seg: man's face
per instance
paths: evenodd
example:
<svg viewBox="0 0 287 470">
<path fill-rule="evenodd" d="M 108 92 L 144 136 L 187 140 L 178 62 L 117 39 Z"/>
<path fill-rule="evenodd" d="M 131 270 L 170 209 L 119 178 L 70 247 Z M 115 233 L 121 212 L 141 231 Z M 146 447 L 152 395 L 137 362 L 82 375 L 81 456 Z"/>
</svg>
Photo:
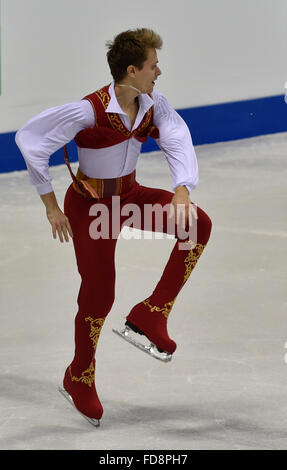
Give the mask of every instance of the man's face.
<svg viewBox="0 0 287 470">
<path fill-rule="evenodd" d="M 158 77 L 162 73 L 158 66 L 158 61 L 157 54 L 155 49 L 148 49 L 147 58 L 142 69 L 140 70 L 136 68 L 135 69 L 134 86 L 141 90 L 142 93 L 150 93 L 154 90 L 155 81 Z"/>
</svg>

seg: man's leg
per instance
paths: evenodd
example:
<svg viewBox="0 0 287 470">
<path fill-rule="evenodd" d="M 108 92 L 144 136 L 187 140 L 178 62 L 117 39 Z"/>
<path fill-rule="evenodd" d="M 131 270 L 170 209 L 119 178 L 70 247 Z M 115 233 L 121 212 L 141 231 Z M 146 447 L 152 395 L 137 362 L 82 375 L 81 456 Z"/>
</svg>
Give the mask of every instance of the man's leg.
<svg viewBox="0 0 287 470">
<path fill-rule="evenodd" d="M 209 239 L 212 225 L 211 221 L 207 214 L 197 206 L 197 239 L 194 244 L 190 242 L 188 236 L 184 239 L 179 238 L 176 229 L 175 233 L 177 240 L 159 281 L 151 295 L 133 307 L 127 318 L 127 324 L 144 334 L 158 349 L 172 354 L 176 348 L 176 343 L 169 338 L 167 330 L 167 320 L 177 297 L 180 291 L 185 284 L 196 265 Z M 142 215 L 144 214 L 144 204 L 158 204 L 162 207 L 170 203 L 174 194 L 163 190 L 140 186 L 135 203 L 140 206 Z M 167 213 L 163 213 L 163 233 L 168 233 L 168 226 Z M 155 221 L 153 218 L 151 226 L 143 225 L 144 221 L 142 217 L 142 221 L 141 229 L 156 230 Z M 187 249 L 181 249 L 185 241 Z"/>
<path fill-rule="evenodd" d="M 115 286 L 115 277 L 114 254 L 117 239 L 91 238 L 89 231 L 92 218 L 89 214 L 90 207 L 96 201 L 88 201 L 71 188 L 67 192 L 65 203 L 65 213 L 69 219 L 73 232 L 73 240 L 78 268 L 82 280 L 78 298 L 78 312 L 75 319 L 75 354 L 72 362 L 66 371 L 64 379 L 64 388 L 70 394 L 77 409 L 87 417 L 100 419 L 103 413 L 103 409 L 95 388 L 95 354 L 100 334 L 106 317 L 110 311 L 114 302 Z"/>
</svg>

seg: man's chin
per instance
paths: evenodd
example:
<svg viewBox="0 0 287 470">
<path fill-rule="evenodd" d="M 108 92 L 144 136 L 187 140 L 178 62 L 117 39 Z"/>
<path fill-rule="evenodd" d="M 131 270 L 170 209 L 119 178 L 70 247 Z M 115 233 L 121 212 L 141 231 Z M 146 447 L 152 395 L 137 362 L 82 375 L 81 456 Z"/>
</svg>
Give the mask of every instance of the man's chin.
<svg viewBox="0 0 287 470">
<path fill-rule="evenodd" d="M 144 94 L 148 94 L 152 93 L 154 89 L 154 85 L 153 84 L 145 88 L 142 87 L 141 89 L 141 93 Z"/>
<path fill-rule="evenodd" d="M 148 93 L 146 94 L 151 93 L 152 93 L 154 89 L 154 85 L 151 85 L 145 93 Z"/>
</svg>

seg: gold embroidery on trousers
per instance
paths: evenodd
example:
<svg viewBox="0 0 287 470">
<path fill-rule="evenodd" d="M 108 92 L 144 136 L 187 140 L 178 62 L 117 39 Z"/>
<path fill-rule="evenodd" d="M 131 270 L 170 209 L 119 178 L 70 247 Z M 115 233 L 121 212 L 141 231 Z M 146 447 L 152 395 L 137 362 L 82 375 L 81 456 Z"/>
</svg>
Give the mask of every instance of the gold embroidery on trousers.
<svg viewBox="0 0 287 470">
<path fill-rule="evenodd" d="M 184 280 L 183 282 L 184 284 L 189 277 L 204 249 L 206 245 L 204 245 L 199 243 L 195 245 L 195 243 L 191 240 L 189 240 L 185 243 L 191 243 L 192 248 L 187 256 L 184 261 L 186 269 L 185 270 Z"/>
<path fill-rule="evenodd" d="M 150 298 L 149 298 L 144 301 L 143 300 L 143 304 L 149 307 L 151 312 L 155 311 L 157 312 L 161 312 L 165 317 L 167 319 L 169 315 L 176 298 L 172 301 L 165 303 L 163 308 L 156 306 L 152 306 L 149 302 Z"/>
<path fill-rule="evenodd" d="M 93 347 L 95 351 L 97 346 L 97 345 L 101 329 L 104 323 L 105 319 L 106 318 L 100 318 L 94 319 L 90 317 L 86 317 L 85 320 L 86 322 L 90 322 L 91 331 L 89 335 L 93 343 Z"/>
<path fill-rule="evenodd" d="M 184 261 L 185 265 L 185 270 L 184 279 L 182 285 L 183 286 L 186 281 L 189 277 L 196 264 L 204 249 L 206 245 L 200 244 L 201 243 L 196 244 L 191 240 L 189 240 L 184 243 L 190 243 L 191 249 L 188 254 Z M 160 312 L 164 315 L 167 320 L 170 313 L 174 303 L 177 297 L 172 301 L 165 303 L 163 308 L 157 306 L 153 306 L 149 303 L 150 298 L 146 299 L 143 304 L 149 307 L 151 312 L 155 311 Z"/>
<path fill-rule="evenodd" d="M 71 378 L 72 381 L 81 382 L 87 384 L 90 388 L 94 382 L 95 376 L 95 368 L 93 362 L 94 361 L 92 361 L 89 367 L 89 368 L 82 372 L 80 377 L 77 377 L 72 375 L 71 366 L 69 366 L 69 370 Z"/>
</svg>

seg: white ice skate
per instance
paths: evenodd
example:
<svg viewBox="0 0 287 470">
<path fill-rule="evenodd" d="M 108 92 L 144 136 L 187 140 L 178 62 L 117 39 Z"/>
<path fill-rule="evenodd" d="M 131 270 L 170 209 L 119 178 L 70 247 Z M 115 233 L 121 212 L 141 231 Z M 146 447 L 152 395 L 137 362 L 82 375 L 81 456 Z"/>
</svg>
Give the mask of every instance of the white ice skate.
<svg viewBox="0 0 287 470">
<path fill-rule="evenodd" d="M 147 337 L 142 333 L 140 333 L 147 341 L 148 344 L 146 345 L 138 341 L 137 335 L 138 331 L 133 330 L 129 325 L 125 325 L 125 329 L 121 330 L 112 329 L 112 331 L 128 342 L 144 352 L 155 358 L 164 362 L 171 362 L 172 354 L 158 349 L 156 345 L 149 341 Z"/>
<path fill-rule="evenodd" d="M 62 387 L 58 387 L 59 392 L 64 396 L 67 400 L 78 412 L 82 416 L 91 424 L 95 427 L 99 427 L 100 425 L 100 420 L 99 420 L 95 418 L 90 418 L 85 415 L 78 410 L 74 404 L 73 400 L 70 394 Z"/>
</svg>

